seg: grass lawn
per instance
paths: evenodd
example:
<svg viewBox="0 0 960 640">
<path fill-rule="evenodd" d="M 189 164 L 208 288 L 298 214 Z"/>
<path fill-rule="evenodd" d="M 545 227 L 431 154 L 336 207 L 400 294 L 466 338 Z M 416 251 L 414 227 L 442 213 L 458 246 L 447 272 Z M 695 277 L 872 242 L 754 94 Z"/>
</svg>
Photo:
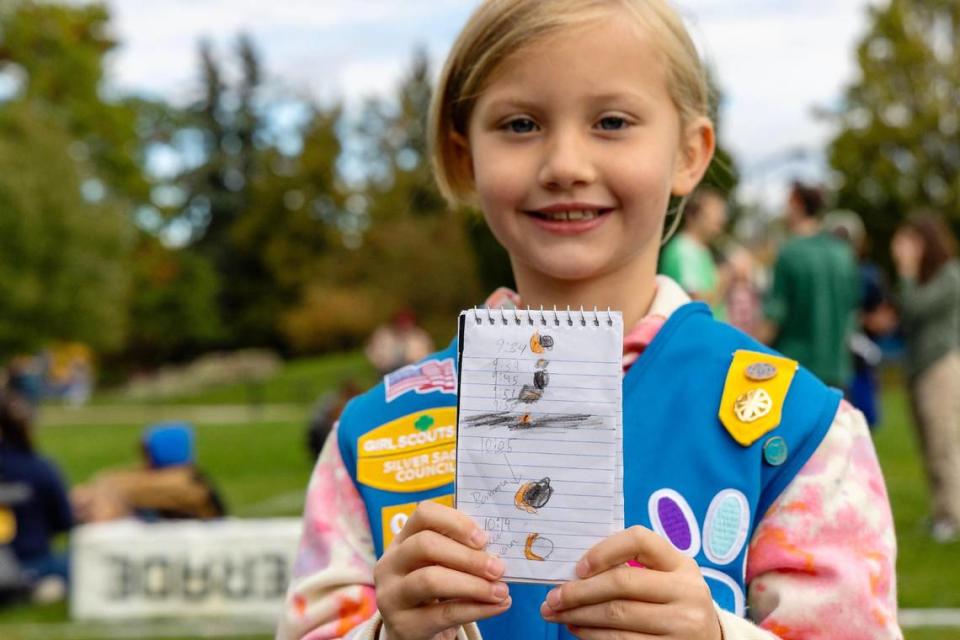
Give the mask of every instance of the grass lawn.
<svg viewBox="0 0 960 640">
<path fill-rule="evenodd" d="M 223 493 L 231 513 L 244 518 L 299 515 L 311 464 L 304 446 L 304 424 L 296 422 L 257 422 L 238 424 L 203 424 L 196 429 L 199 462 Z M 924 522 L 929 502 L 904 395 L 899 387 L 891 384 L 884 396 L 884 421 L 876 433 L 876 444 L 884 470 L 894 510 L 899 543 L 898 580 L 900 605 L 905 608 L 960 607 L 960 544 L 936 545 L 927 537 Z M 39 433 L 40 446 L 47 455 L 59 462 L 70 484 L 82 482 L 98 470 L 112 466 L 136 464 L 141 423 L 105 426 L 68 425 L 47 427 Z M 367 382 L 373 376 L 356 353 L 290 363 L 275 379 L 263 384 L 262 401 L 305 404 L 330 387 L 345 373 Z M 66 623 L 68 614 L 64 605 L 0 610 L 0 638 L 12 638 L 55 637 L 48 634 L 31 635 L 23 630 L 25 623 Z M 242 385 L 209 390 L 173 401 L 188 404 L 234 404 L 247 402 Z M 907 640 L 960 640 L 960 629 L 915 629 L 906 631 Z"/>
<path fill-rule="evenodd" d="M 906 608 L 937 607 L 957 608 L 960 604 L 960 542 L 944 545 L 934 543 L 927 534 L 925 519 L 928 513 L 929 503 L 925 479 L 921 466 L 906 396 L 901 389 L 889 389 L 884 396 L 882 424 L 876 433 L 875 441 L 886 479 L 894 514 L 898 541 L 898 589 L 900 606 Z"/>
<path fill-rule="evenodd" d="M 197 454 L 200 466 L 211 478 L 223 495 L 231 515 L 264 517 L 300 515 L 302 502 L 275 510 L 256 511 L 268 500 L 294 493 L 303 494 L 312 464 L 305 446 L 305 424 L 290 422 L 264 422 L 256 423 L 199 425 L 195 427 Z M 118 466 L 133 466 L 139 463 L 137 450 L 142 424 L 98 426 L 64 426 L 48 427 L 40 432 L 40 448 L 50 457 L 58 462 L 69 483 L 75 485 L 87 480 L 98 470 Z"/>
<path fill-rule="evenodd" d="M 320 357 L 304 358 L 287 362 L 276 375 L 263 382 L 224 385 L 207 389 L 201 389 L 193 393 L 159 398 L 152 400 L 130 399 L 111 391 L 98 394 L 93 398 L 93 404 L 150 404 L 246 404 L 275 403 L 312 404 L 323 393 L 336 388 L 342 381 L 353 379 L 362 389 L 371 386 L 376 380 L 376 373 L 359 350 Z"/>
</svg>

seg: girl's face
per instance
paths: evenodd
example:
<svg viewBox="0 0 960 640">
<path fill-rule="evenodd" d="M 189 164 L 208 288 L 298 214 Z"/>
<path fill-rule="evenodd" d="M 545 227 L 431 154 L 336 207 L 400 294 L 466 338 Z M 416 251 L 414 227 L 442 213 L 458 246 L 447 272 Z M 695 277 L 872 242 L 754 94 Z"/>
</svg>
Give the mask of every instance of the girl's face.
<svg viewBox="0 0 960 640">
<path fill-rule="evenodd" d="M 666 70 L 652 41 L 619 14 L 598 22 L 566 30 L 517 52 L 497 70 L 475 103 L 464 148 L 470 162 L 479 202 L 492 231 L 511 256 L 518 282 L 527 276 L 569 281 L 585 281 L 617 272 L 653 276 L 669 196 L 689 194 L 702 176 L 713 152 L 713 129 L 705 117 L 683 128 L 668 90 Z"/>
</svg>

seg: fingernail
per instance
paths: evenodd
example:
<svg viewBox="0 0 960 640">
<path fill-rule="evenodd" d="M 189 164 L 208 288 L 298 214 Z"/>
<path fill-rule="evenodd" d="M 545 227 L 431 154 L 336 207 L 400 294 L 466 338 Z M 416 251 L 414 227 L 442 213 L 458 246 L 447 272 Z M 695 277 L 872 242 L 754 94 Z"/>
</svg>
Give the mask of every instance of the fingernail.
<svg viewBox="0 0 960 640">
<path fill-rule="evenodd" d="M 493 596 L 499 600 L 502 600 L 508 596 L 509 592 L 507 585 L 504 583 L 496 583 L 493 588 Z"/>
<path fill-rule="evenodd" d="M 560 595 L 560 588 L 555 588 L 550 591 L 547 595 L 546 600 L 546 604 L 551 608 L 555 610 L 559 609 L 561 600 Z"/>
<path fill-rule="evenodd" d="M 590 567 L 588 562 L 586 558 L 582 558 L 578 563 L 576 567 L 576 573 L 579 577 L 584 578 L 589 576 L 590 572 Z"/>
<path fill-rule="evenodd" d="M 486 571 L 489 576 L 493 578 L 499 578 L 503 573 L 505 569 L 505 563 L 500 559 L 496 557 L 492 557 L 487 560 Z"/>
<path fill-rule="evenodd" d="M 481 547 L 485 545 L 487 541 L 487 536 L 485 532 L 480 529 L 476 529 L 471 535 L 470 540 L 471 544 L 476 547 Z"/>
<path fill-rule="evenodd" d="M 512 597 L 507 597 L 505 600 L 500 603 L 500 607 L 501 606 L 509 608 L 512 603 Z"/>
<path fill-rule="evenodd" d="M 541 604 L 540 611 L 541 615 L 545 618 L 549 618 L 555 616 L 555 611 L 550 608 L 546 601 Z"/>
</svg>

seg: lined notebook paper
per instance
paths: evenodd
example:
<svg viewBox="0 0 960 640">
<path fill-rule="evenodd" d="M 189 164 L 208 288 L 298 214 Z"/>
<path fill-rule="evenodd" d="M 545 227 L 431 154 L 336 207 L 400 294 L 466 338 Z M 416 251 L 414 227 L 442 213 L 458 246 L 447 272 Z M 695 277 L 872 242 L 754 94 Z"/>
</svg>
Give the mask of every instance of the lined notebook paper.
<svg viewBox="0 0 960 640">
<path fill-rule="evenodd" d="M 621 433 L 622 429 L 621 387 L 623 326 L 620 312 L 501 311 L 484 309 L 463 312 L 460 317 L 460 363 L 457 452 L 456 506 L 486 530 L 491 540 L 487 550 L 506 561 L 505 580 L 555 583 L 573 578 L 575 565 L 587 549 L 623 526 Z"/>
</svg>

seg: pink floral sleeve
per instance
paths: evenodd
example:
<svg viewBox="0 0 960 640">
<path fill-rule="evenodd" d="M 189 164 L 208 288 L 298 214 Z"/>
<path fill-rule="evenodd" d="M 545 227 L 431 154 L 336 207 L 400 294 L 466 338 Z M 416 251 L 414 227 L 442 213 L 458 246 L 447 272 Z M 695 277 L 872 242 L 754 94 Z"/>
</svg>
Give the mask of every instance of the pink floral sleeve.
<svg viewBox="0 0 960 640">
<path fill-rule="evenodd" d="M 749 616 L 761 629 L 747 621 L 722 615 L 725 640 L 770 637 L 810 640 L 835 638 L 839 628 L 847 640 L 882 640 L 903 638 L 896 619 L 895 561 L 896 542 L 887 492 L 869 432 L 862 414 L 843 401 L 831 427 L 818 449 L 765 515 L 754 534 L 749 550 L 747 569 Z"/>
<path fill-rule="evenodd" d="M 293 569 L 291 583 L 277 632 L 278 640 L 300 638 L 304 640 L 322 640 L 355 636 L 362 631 L 363 623 L 374 618 L 376 606 L 373 578 L 375 555 L 368 519 L 363 502 L 341 458 L 335 428 L 328 438 L 315 466 L 307 491 L 302 538 Z"/>
</svg>

